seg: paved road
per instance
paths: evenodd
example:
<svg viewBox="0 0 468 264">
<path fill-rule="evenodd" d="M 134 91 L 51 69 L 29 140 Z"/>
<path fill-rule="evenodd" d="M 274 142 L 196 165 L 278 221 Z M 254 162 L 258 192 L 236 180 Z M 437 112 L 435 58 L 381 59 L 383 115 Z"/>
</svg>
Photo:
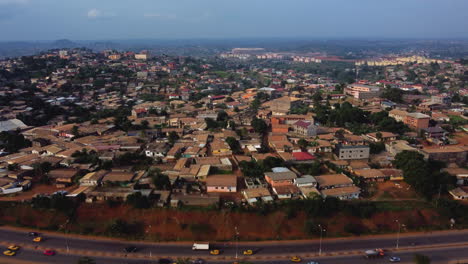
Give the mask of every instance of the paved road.
<svg viewBox="0 0 468 264">
<path fill-rule="evenodd" d="M 419 253 L 431 257 L 432 263 L 437 264 L 460 263 L 458 264 L 468 263 L 468 247 L 463 248 L 420 250 L 416 252 L 407 252 L 395 254 L 401 258 L 403 264 L 413 263 L 412 259 L 415 253 Z M 6 263 L 11 264 L 13 259 L 29 261 L 34 261 L 34 263 L 41 263 L 60 264 L 64 263 L 69 264 L 75 264 L 79 258 L 79 256 L 56 254 L 58 255 L 52 257 L 44 256 L 40 252 L 31 250 L 21 250 L 16 257 L 12 257 L 0 256 L 0 263 Z M 346 256 L 342 257 L 332 257 L 308 259 L 304 259 L 303 263 L 312 260 L 317 261 L 321 264 L 378 264 L 389 263 L 388 258 L 369 260 L 365 259 L 361 256 Z M 122 259 L 99 257 L 93 257 L 97 264 L 156 264 L 157 260 L 148 260 Z M 290 264 L 290 262 L 285 260 L 281 261 L 253 261 L 253 263 L 266 264 Z M 209 261 L 208 264 L 224 264 L 221 262 Z M 461 260 L 465 258 L 465 262 Z"/>
<path fill-rule="evenodd" d="M 64 249 L 68 246 L 72 251 L 76 250 L 93 251 L 104 252 L 110 256 L 123 253 L 123 248 L 129 245 L 136 245 L 139 249 L 139 253 L 144 255 L 177 257 L 178 256 L 207 257 L 207 252 L 199 251 L 191 251 L 191 244 L 165 244 L 133 243 L 121 241 L 88 239 L 62 235 L 46 234 L 45 239 L 40 245 L 47 248 Z M 372 248 L 394 248 L 396 243 L 396 236 L 339 239 L 324 239 L 322 245 L 322 252 L 357 251 Z M 277 255 L 292 255 L 308 253 L 317 253 L 319 248 L 319 241 L 299 241 L 297 242 L 277 242 L 256 244 L 252 243 L 239 243 L 239 252 L 245 249 L 258 248 L 256 256 Z M 399 243 L 400 248 L 412 248 L 431 245 L 439 245 L 455 243 L 468 243 L 468 230 L 452 232 L 441 232 L 410 235 L 401 237 Z M 78 257 L 60 255 L 50 258 L 41 255 L 38 251 L 24 249 L 16 258 L 43 260 L 48 263 L 74 263 Z M 27 232 L 14 230 L 6 228 L 0 228 L 0 241 L 11 243 L 20 243 L 32 245 L 31 238 L 27 236 Z M 223 250 L 223 256 L 234 257 L 235 251 L 235 243 L 220 243 L 213 245 Z M 356 257 L 338 258 L 330 257 L 325 259 L 320 263 L 353 263 L 352 260 L 357 261 Z M 149 263 L 144 261 L 129 261 L 118 259 L 100 259 L 105 263 Z M 439 252 L 436 258 L 450 257 L 446 250 Z M 468 247 L 460 252 L 468 256 Z M 433 253 L 432 249 L 427 252 Z"/>
</svg>

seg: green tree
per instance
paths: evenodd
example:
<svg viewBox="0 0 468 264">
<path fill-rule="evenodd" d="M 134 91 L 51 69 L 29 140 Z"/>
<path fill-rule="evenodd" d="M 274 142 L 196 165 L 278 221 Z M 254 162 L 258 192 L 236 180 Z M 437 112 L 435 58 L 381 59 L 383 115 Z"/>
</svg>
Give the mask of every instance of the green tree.
<svg viewBox="0 0 468 264">
<path fill-rule="evenodd" d="M 268 131 L 268 127 L 264 120 L 254 117 L 251 123 L 252 126 L 256 133 L 264 134 Z"/>
<path fill-rule="evenodd" d="M 81 257 L 77 262 L 77 264 L 96 264 L 95 260 L 89 257 Z"/>
<path fill-rule="evenodd" d="M 310 147 L 310 142 L 309 142 L 306 140 L 302 138 L 298 141 L 298 144 L 302 150 L 308 149 L 307 148 L 309 145 Z"/>
<path fill-rule="evenodd" d="M 234 154 L 243 154 L 243 152 L 241 148 L 240 144 L 237 139 L 236 139 L 233 137 L 228 137 L 227 136 L 226 141 L 230 147 Z"/>
<path fill-rule="evenodd" d="M 127 198 L 126 202 L 132 206 L 133 207 L 139 209 L 145 209 L 150 207 L 151 205 L 150 201 L 148 197 L 141 194 L 143 193 L 139 192 L 136 192 L 134 193 L 129 195 Z"/>
<path fill-rule="evenodd" d="M 76 137 L 78 137 L 80 134 L 79 127 L 75 125 L 75 126 L 72 127 L 71 133 Z"/>
<path fill-rule="evenodd" d="M 176 141 L 180 138 L 178 134 L 174 131 L 171 131 L 170 133 L 169 131 L 168 140 L 169 143 L 172 147 Z"/>
<path fill-rule="evenodd" d="M 427 256 L 420 254 L 415 254 L 413 258 L 414 263 L 417 264 L 429 264 L 431 263 L 431 259 Z"/>
</svg>

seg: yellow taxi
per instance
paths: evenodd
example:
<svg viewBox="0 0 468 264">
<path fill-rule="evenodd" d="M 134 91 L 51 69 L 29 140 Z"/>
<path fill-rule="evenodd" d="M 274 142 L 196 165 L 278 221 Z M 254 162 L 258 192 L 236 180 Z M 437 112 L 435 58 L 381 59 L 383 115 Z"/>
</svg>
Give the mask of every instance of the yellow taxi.
<svg viewBox="0 0 468 264">
<path fill-rule="evenodd" d="M 8 250 L 7 250 L 2 253 L 6 256 L 15 256 L 16 255 L 16 251 Z"/>
<path fill-rule="evenodd" d="M 20 247 L 16 245 L 10 245 L 7 249 L 11 251 L 16 251 L 20 249 Z"/>
<path fill-rule="evenodd" d="M 253 255 L 253 250 L 248 249 L 250 250 L 245 250 L 243 251 L 243 255 Z"/>
<path fill-rule="evenodd" d="M 296 263 L 300 262 L 303 260 L 301 258 L 297 256 L 292 256 L 294 257 L 291 257 L 290 261 Z"/>
<path fill-rule="evenodd" d="M 216 250 L 211 250 L 210 253 L 212 255 L 219 255 L 220 254 L 220 250 L 214 249 Z"/>
<path fill-rule="evenodd" d="M 35 237 L 33 240 L 33 242 L 41 242 L 43 240 L 42 237 Z"/>
</svg>

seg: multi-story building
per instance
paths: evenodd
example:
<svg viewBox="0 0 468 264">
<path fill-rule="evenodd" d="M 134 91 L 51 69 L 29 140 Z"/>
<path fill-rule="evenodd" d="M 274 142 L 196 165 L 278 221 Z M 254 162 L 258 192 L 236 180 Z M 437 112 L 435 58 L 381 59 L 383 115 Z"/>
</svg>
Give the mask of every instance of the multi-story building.
<svg viewBox="0 0 468 264">
<path fill-rule="evenodd" d="M 340 144 L 335 147 L 335 155 L 341 160 L 353 160 L 364 159 L 368 159 L 370 154 L 370 147 L 366 145 L 342 145 Z"/>
<path fill-rule="evenodd" d="M 296 133 L 305 137 L 309 137 L 316 136 L 318 127 L 313 124 L 313 122 L 309 121 L 302 121 L 302 120 L 294 123 L 292 127 L 295 133 Z"/>
<path fill-rule="evenodd" d="M 408 113 L 405 118 L 404 121 L 404 123 L 408 125 L 410 127 L 417 130 L 425 129 L 429 127 L 429 124 L 430 116 L 420 113 Z"/>
<path fill-rule="evenodd" d="M 364 100 L 366 100 L 374 98 L 379 97 L 381 93 L 381 87 L 377 86 L 373 86 L 360 84 L 353 84 L 348 86 L 344 89 L 345 94 L 352 96 L 357 99 Z"/>
</svg>

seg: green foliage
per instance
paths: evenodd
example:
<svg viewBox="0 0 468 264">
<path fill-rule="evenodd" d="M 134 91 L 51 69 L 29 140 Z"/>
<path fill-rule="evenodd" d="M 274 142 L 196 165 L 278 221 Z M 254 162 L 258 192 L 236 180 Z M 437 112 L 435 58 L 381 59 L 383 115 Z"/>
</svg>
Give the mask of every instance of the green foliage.
<svg viewBox="0 0 468 264">
<path fill-rule="evenodd" d="M 318 161 L 314 161 L 313 163 L 309 164 L 299 164 L 295 166 L 302 174 L 307 175 L 314 175 L 312 176 L 320 175 L 321 173 L 321 163 Z"/>
<path fill-rule="evenodd" d="M 403 91 L 397 88 L 386 88 L 382 93 L 382 97 L 391 101 L 396 102 L 402 102 Z"/>
<path fill-rule="evenodd" d="M 89 152 L 85 148 L 81 150 L 83 151 L 77 151 L 72 154 L 73 159 L 74 157 L 74 162 L 80 164 L 91 164 L 95 165 L 99 163 L 100 162 L 98 153 L 96 151 L 92 150 Z"/>
<path fill-rule="evenodd" d="M 419 193 L 429 200 L 439 191 L 447 192 L 447 189 L 454 185 L 455 181 L 455 178 L 440 170 L 446 165 L 436 161 L 425 161 L 423 155 L 414 151 L 403 151 L 395 156 L 394 165 L 399 169 L 403 169 L 404 180 L 414 188 Z"/>
<path fill-rule="evenodd" d="M 230 147 L 234 154 L 243 154 L 243 152 L 241 148 L 240 143 L 233 137 L 228 137 L 227 136 L 226 141 Z"/>
<path fill-rule="evenodd" d="M 31 146 L 31 142 L 29 140 L 25 139 L 23 135 L 18 133 L 19 132 L 5 132 L 5 131 L 0 133 L 0 148 L 4 148 L 5 150 L 6 151 L 11 153 L 18 152 L 19 149 L 26 148 Z"/>
<path fill-rule="evenodd" d="M 169 177 L 161 172 L 160 170 L 156 169 L 154 170 L 150 170 L 148 173 L 148 177 L 151 177 L 154 185 L 157 190 L 169 190 L 171 186 L 171 183 Z"/>
<path fill-rule="evenodd" d="M 431 263 L 431 259 L 427 256 L 420 254 L 415 254 L 413 258 L 414 263 L 417 264 L 429 264 Z"/>
<path fill-rule="evenodd" d="M 58 211 L 69 214 L 69 215 L 73 214 L 74 211 L 78 205 L 78 202 L 76 202 L 62 194 L 55 194 L 50 197 L 44 196 L 37 196 L 32 199 L 31 202 L 32 207 L 40 209 L 50 209 Z"/>
<path fill-rule="evenodd" d="M 128 222 L 122 219 L 116 219 L 111 222 L 107 227 L 107 231 L 110 235 L 120 237 L 141 237 L 144 233 L 144 224 L 141 222 L 136 221 L 132 222 Z"/>
<path fill-rule="evenodd" d="M 132 152 L 127 152 L 115 158 L 113 162 L 113 165 L 118 167 L 121 166 L 133 166 L 133 170 L 144 170 L 148 168 L 154 161 L 152 158 L 148 157 L 143 154 Z"/>
<path fill-rule="evenodd" d="M 171 131 L 168 136 L 168 141 L 171 146 L 174 145 L 175 142 L 180 138 L 178 134 L 174 131 Z"/>
<path fill-rule="evenodd" d="M 254 117 L 252 121 L 251 120 L 251 124 L 255 132 L 262 134 L 266 133 L 268 131 L 268 127 L 264 120 Z"/>
<path fill-rule="evenodd" d="M 80 264 L 96 264 L 95 260 L 89 257 L 82 257 L 75 263 Z"/>
<path fill-rule="evenodd" d="M 370 150 L 370 154 L 378 154 L 385 150 L 385 144 L 382 142 L 378 142 L 376 143 L 371 143 L 369 144 Z"/>
<path fill-rule="evenodd" d="M 136 192 L 128 196 L 126 202 L 132 206 L 133 207 L 139 209 L 145 209 L 150 207 L 151 205 L 151 203 L 148 197 L 141 194 L 141 192 Z"/>
</svg>

